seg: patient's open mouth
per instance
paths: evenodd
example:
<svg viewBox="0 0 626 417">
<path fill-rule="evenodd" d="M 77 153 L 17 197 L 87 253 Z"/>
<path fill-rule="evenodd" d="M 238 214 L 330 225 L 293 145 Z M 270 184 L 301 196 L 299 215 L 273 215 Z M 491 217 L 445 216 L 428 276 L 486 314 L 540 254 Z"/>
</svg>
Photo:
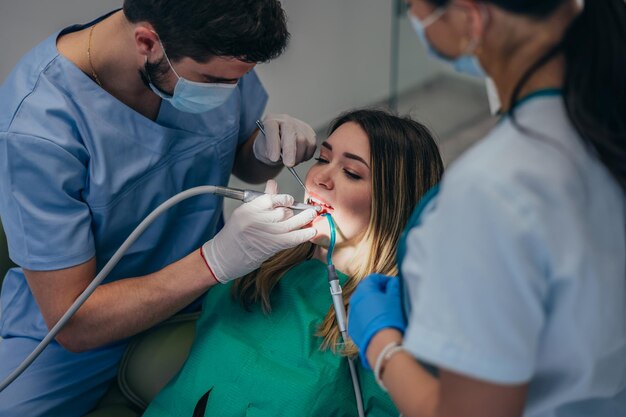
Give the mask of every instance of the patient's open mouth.
<svg viewBox="0 0 626 417">
<path fill-rule="evenodd" d="M 327 213 L 332 213 L 334 210 L 334 208 L 320 199 L 313 196 L 309 196 L 306 201 L 307 204 L 322 206 L 322 210 L 319 212 L 319 216 L 320 215 Z"/>
</svg>

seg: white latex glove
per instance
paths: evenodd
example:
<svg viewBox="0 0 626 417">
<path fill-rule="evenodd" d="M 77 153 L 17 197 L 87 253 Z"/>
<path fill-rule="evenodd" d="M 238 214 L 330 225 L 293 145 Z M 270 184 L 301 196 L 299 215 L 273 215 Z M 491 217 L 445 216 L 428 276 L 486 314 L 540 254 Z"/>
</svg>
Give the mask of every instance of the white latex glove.
<svg viewBox="0 0 626 417">
<path fill-rule="evenodd" d="M 253 151 L 256 158 L 260 161 L 268 165 L 280 165 L 282 156 L 282 162 L 285 166 L 292 167 L 304 161 L 311 159 L 315 153 L 316 149 L 316 137 L 315 132 L 309 125 L 304 122 L 285 114 L 269 114 L 263 119 L 264 129 L 267 136 L 259 133 L 253 145 Z"/>
<path fill-rule="evenodd" d="M 315 219 L 317 212 L 313 209 L 305 210 L 296 215 L 288 207 L 294 203 L 294 197 L 284 194 L 277 194 L 277 185 L 275 181 L 271 180 L 267 183 L 265 191 L 266 195 L 259 197 L 238 207 L 219 233 L 212 239 L 202 246 L 202 253 L 207 263 L 218 281 L 224 283 L 240 277 L 260 267 L 263 262 L 280 251 L 294 247 L 313 238 L 317 232 L 311 227 L 300 229 Z"/>
</svg>

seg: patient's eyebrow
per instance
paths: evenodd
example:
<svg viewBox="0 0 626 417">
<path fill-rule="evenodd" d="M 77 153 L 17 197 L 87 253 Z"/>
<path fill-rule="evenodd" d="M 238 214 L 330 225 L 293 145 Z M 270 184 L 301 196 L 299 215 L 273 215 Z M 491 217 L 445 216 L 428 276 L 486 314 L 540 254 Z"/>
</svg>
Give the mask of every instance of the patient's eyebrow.
<svg viewBox="0 0 626 417">
<path fill-rule="evenodd" d="M 344 153 L 343 156 L 350 159 L 356 160 L 361 162 L 369 168 L 369 166 L 368 164 L 364 159 L 357 155 L 350 153 Z"/>
<path fill-rule="evenodd" d="M 344 153 L 343 156 L 350 159 L 356 160 L 361 162 L 369 168 L 369 165 L 364 159 L 357 155 L 350 153 Z M 332 144 L 331 146 L 328 142 L 324 142 L 320 145 L 332 151 Z"/>
</svg>

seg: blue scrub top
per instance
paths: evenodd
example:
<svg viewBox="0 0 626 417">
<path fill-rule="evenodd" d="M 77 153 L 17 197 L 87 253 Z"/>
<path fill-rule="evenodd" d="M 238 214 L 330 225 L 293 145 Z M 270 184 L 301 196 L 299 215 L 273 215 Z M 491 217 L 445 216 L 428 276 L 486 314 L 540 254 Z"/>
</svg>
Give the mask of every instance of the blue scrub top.
<svg viewBox="0 0 626 417">
<path fill-rule="evenodd" d="M 536 96 L 520 105 L 515 114 L 518 125 L 535 132 L 530 134 L 516 127 L 510 118 L 503 119 L 489 136 L 459 159 L 446 173 L 438 194 L 426 207 L 417 226 L 407 234 L 407 254 L 401 267 L 411 308 L 404 346 L 421 361 L 478 379 L 500 384 L 530 384 L 524 417 L 611 417 L 626 414 L 626 198 L 616 181 L 592 151 L 586 147 L 568 119 L 561 96 L 553 92 Z"/>
<path fill-rule="evenodd" d="M 20 62 L 0 89 L 0 214 L 7 237 L 10 257 L 17 264 L 30 270 L 53 270 L 75 266 L 95 256 L 99 271 L 126 238 L 145 216 L 165 200 L 182 191 L 200 185 L 227 185 L 232 169 L 237 148 L 254 133 L 256 120 L 262 116 L 268 97 L 254 70 L 243 77 L 229 100 L 219 108 L 200 115 L 182 113 L 163 100 L 156 122 L 152 121 L 123 104 L 101 88 L 71 62 L 58 53 L 55 42 L 60 33 L 56 33 L 28 53 Z M 214 196 L 203 195 L 182 202 L 158 218 L 129 250 L 106 281 L 149 274 L 187 255 L 216 234 L 222 223 L 222 199 Z M 4 281 L 1 295 L 0 348 L 13 338 L 43 339 L 48 330 L 20 268 L 10 270 Z M 8 353 L 21 361 L 28 352 L 15 350 Z M 92 24 L 67 28 L 60 34 L 82 29 Z M 115 363 L 121 351 L 120 347 L 110 350 L 116 357 L 108 362 Z M 0 368 L 0 377 L 6 370 Z"/>
</svg>

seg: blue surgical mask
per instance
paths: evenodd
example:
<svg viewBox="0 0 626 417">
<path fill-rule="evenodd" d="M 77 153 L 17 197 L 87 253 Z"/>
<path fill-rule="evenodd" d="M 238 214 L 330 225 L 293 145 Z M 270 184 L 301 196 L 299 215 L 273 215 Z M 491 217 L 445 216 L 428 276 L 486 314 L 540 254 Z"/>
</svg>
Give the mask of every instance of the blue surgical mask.
<svg viewBox="0 0 626 417">
<path fill-rule="evenodd" d="M 207 112 L 220 106 L 226 102 L 238 84 L 207 83 L 203 83 L 191 81 L 179 76 L 173 67 L 162 45 L 164 55 L 171 69 L 178 79 L 172 95 L 165 94 L 153 85 L 149 79 L 149 85 L 153 92 L 163 99 L 171 103 L 173 107 L 181 111 L 189 113 L 200 113 Z"/>
<path fill-rule="evenodd" d="M 426 28 L 438 20 L 445 12 L 445 8 L 440 8 L 435 11 L 423 21 L 421 21 L 409 11 L 408 15 L 411 23 L 420 40 L 427 49 L 430 55 L 447 64 L 453 68 L 457 72 L 483 78 L 487 76 L 476 57 L 470 53 L 466 53 L 457 58 L 451 58 L 444 55 L 437 50 L 430 42 L 427 37 L 425 32 Z M 472 47 L 467 49 L 474 49 Z"/>
</svg>

